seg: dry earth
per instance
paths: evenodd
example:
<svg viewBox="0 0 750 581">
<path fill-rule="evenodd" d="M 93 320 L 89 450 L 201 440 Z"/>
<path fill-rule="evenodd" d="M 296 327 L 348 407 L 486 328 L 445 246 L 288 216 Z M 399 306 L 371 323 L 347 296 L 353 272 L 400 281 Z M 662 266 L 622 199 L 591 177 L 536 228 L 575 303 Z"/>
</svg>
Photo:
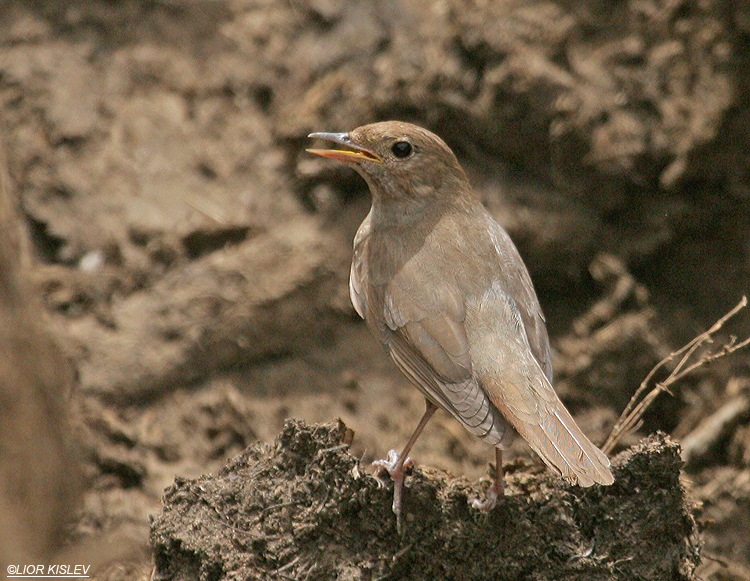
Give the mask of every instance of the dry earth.
<svg viewBox="0 0 750 581">
<path fill-rule="evenodd" d="M 2 420 L 3 502 L 11 524 L 27 519 L 24 541 L 0 554 L 9 561 L 29 555 L 94 563 L 98 579 L 148 579 L 154 561 L 149 552 L 149 515 L 160 514 L 166 486 L 218 472 L 248 446 L 274 442 L 289 417 L 319 424 L 340 416 L 355 433 L 351 452 L 365 463 L 402 444 L 421 413 L 422 400 L 383 355 L 349 305 L 346 280 L 352 235 L 369 208 L 366 187 L 352 172 L 303 154 L 309 131 L 343 131 L 373 120 L 397 118 L 422 124 L 440 134 L 454 148 L 486 206 L 511 233 L 530 269 L 551 328 L 558 390 L 587 433 L 601 443 L 639 382 L 659 359 L 712 324 L 750 289 L 750 76 L 750 9 L 741 1 L 524 1 L 164 0 L 122 2 L 0 2 L 0 134 L 8 176 L 0 234 L 19 231 L 21 236 L 2 238 L 2 349 Z M 683 481 L 704 541 L 701 568 L 680 570 L 685 579 L 750 579 L 750 364 L 742 351 L 685 380 L 650 409 L 640 433 L 622 443 L 631 446 L 644 434 L 663 429 L 685 445 Z M 489 451 L 444 415 L 437 415 L 415 449 L 417 483 L 430 466 L 473 481 L 486 473 Z M 69 460 L 67 417 L 86 484 L 80 505 L 74 457 Z M 534 486 L 550 486 L 549 479 L 515 460 Z M 721 331 L 746 337 L 750 316 Z M 58 350 L 76 369 L 73 394 Z M 369 497 L 385 519 L 385 492 Z"/>
</svg>

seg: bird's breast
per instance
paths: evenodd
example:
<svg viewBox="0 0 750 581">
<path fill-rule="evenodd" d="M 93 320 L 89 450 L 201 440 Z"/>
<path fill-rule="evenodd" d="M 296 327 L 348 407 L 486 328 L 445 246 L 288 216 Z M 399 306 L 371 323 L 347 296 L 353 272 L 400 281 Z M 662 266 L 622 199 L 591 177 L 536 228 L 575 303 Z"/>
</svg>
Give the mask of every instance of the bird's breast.
<svg viewBox="0 0 750 581">
<path fill-rule="evenodd" d="M 404 318 L 417 317 L 446 310 L 452 313 L 461 313 L 468 296 L 481 296 L 497 280 L 500 266 L 497 254 L 489 234 L 481 229 L 472 232 L 465 223 L 453 216 L 447 216 L 428 227 L 372 229 L 367 246 L 368 301 L 379 314 L 385 308 L 397 312 L 405 312 Z"/>
</svg>

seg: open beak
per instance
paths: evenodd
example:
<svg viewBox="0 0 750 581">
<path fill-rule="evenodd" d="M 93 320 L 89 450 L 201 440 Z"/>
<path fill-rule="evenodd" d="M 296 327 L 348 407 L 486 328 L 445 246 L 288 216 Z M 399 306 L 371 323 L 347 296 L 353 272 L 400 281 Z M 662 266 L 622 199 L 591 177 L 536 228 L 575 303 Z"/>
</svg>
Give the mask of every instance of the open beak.
<svg viewBox="0 0 750 581">
<path fill-rule="evenodd" d="M 350 150 L 338 149 L 307 149 L 308 152 L 320 156 L 338 160 L 343 162 L 356 163 L 363 161 L 382 163 L 381 158 L 371 151 L 358 145 L 354 144 L 348 133 L 331 133 L 320 132 L 316 133 L 312 133 L 307 137 L 323 139 L 344 145 Z"/>
</svg>

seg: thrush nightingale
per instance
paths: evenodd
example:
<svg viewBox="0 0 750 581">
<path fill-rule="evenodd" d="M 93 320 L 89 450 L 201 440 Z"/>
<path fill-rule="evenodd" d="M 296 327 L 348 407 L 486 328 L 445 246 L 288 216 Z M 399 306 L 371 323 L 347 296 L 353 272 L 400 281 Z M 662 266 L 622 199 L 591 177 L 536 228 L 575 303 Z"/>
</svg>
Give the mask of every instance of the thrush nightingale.
<svg viewBox="0 0 750 581">
<path fill-rule="evenodd" d="M 350 276 L 350 294 L 353 305 L 401 371 L 426 397 L 426 411 L 401 453 L 391 450 L 387 459 L 374 463 L 387 469 L 394 481 L 393 507 L 399 528 L 404 474 L 409 451 L 437 407 L 445 409 L 471 433 L 496 447 L 495 480 L 485 500 L 472 503 L 477 509 L 491 509 L 504 490 L 502 455 L 518 432 L 554 472 L 582 486 L 613 483 L 609 459 L 584 435 L 553 389 L 550 350 L 544 317 L 527 270 L 507 232 L 493 219 L 475 195 L 452 150 L 436 135 L 412 124 L 390 121 L 365 125 L 347 133 L 313 133 L 309 137 L 333 141 L 347 149 L 308 149 L 310 153 L 344 162 L 358 172 L 368 184 L 372 197 L 372 208 L 356 233 Z"/>
</svg>

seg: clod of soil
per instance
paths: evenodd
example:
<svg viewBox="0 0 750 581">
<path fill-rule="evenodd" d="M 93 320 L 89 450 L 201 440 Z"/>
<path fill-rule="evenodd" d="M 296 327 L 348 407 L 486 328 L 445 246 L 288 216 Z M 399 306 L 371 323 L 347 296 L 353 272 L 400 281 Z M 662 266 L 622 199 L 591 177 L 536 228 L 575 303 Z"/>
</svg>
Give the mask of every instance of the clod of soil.
<svg viewBox="0 0 750 581">
<path fill-rule="evenodd" d="M 651 436 L 613 459 L 615 482 L 612 486 L 584 489 L 569 484 L 540 469 L 519 465 L 509 467 L 507 495 L 487 514 L 469 508 L 470 498 L 483 494 L 479 485 L 432 470 L 415 468 L 406 482 L 403 535 L 399 536 L 391 509 L 391 486 L 383 487 L 342 444 L 348 431 L 342 422 L 314 426 L 290 419 L 273 446 L 257 444 L 246 449 L 218 472 L 193 480 L 178 479 L 165 493 L 163 512 L 152 520 L 151 541 L 155 554 L 154 579 L 217 581 L 233 579 L 293 579 L 328 580 L 391 579 L 429 580 L 580 579 L 692 580 L 700 560 L 700 543 L 691 505 L 680 482 L 680 447 L 664 435 Z"/>
</svg>

